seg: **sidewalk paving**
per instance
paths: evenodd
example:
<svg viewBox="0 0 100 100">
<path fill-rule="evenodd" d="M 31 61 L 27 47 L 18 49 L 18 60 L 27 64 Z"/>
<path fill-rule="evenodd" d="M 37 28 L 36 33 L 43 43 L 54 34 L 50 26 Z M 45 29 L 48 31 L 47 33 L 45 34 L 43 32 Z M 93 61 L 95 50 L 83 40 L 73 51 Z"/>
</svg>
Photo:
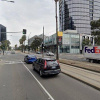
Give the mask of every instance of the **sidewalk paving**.
<svg viewBox="0 0 100 100">
<path fill-rule="evenodd" d="M 69 65 L 70 65 L 81 68 L 93 71 L 98 72 L 100 73 L 100 64 L 92 63 L 79 61 L 70 60 L 64 59 L 60 59 L 59 62 L 62 63 Z"/>
<path fill-rule="evenodd" d="M 100 90 L 100 73 L 95 72 L 83 69 L 71 66 L 72 65 L 68 65 L 60 63 L 61 68 L 62 72 L 63 73 L 70 76 L 83 82 L 99 90 Z"/>
</svg>

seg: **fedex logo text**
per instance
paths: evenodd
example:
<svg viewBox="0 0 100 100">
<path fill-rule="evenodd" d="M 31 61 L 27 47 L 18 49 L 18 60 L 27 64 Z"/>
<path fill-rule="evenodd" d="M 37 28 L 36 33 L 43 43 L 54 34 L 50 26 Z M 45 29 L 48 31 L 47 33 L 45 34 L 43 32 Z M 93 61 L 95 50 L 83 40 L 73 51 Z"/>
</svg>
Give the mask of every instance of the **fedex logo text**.
<svg viewBox="0 0 100 100">
<path fill-rule="evenodd" d="M 91 49 L 87 47 L 85 47 L 85 54 L 86 52 L 89 53 L 100 53 L 100 49 L 96 46 L 97 47 L 94 47 Z"/>
</svg>

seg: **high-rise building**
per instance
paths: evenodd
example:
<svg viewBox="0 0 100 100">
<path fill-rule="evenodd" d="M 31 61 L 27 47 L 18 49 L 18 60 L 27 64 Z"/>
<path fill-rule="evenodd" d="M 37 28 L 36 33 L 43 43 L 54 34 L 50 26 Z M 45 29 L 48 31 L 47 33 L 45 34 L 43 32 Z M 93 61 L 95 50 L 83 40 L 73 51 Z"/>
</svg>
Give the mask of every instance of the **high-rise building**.
<svg viewBox="0 0 100 100">
<path fill-rule="evenodd" d="M 0 24 L 0 42 L 6 40 L 6 27 Z"/>
<path fill-rule="evenodd" d="M 90 22 L 93 20 L 98 20 L 100 17 L 100 0 L 59 0 L 59 20 L 60 25 L 59 27 L 60 31 L 64 31 L 68 29 L 73 30 L 77 29 L 75 30 L 77 30 L 79 34 L 91 34 L 91 29 Z"/>
</svg>

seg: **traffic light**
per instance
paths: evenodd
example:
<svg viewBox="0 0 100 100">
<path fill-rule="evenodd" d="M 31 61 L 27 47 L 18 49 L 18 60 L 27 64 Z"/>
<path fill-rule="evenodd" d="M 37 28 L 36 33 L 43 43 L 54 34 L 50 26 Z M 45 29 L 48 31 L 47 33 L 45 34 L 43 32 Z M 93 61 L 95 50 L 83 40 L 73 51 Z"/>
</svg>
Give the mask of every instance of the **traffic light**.
<svg viewBox="0 0 100 100">
<path fill-rule="evenodd" d="M 23 29 L 23 34 L 26 34 L 26 29 Z"/>
</svg>

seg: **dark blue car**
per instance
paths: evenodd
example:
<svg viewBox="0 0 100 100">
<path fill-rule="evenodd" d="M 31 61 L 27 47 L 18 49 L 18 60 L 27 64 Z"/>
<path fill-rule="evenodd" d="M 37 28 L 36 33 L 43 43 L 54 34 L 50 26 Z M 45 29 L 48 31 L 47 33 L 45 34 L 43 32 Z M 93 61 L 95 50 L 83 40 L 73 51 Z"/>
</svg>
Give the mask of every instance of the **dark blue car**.
<svg viewBox="0 0 100 100">
<path fill-rule="evenodd" d="M 32 63 L 37 60 L 37 57 L 34 55 L 26 55 L 24 59 L 24 62 L 28 63 Z"/>
</svg>

